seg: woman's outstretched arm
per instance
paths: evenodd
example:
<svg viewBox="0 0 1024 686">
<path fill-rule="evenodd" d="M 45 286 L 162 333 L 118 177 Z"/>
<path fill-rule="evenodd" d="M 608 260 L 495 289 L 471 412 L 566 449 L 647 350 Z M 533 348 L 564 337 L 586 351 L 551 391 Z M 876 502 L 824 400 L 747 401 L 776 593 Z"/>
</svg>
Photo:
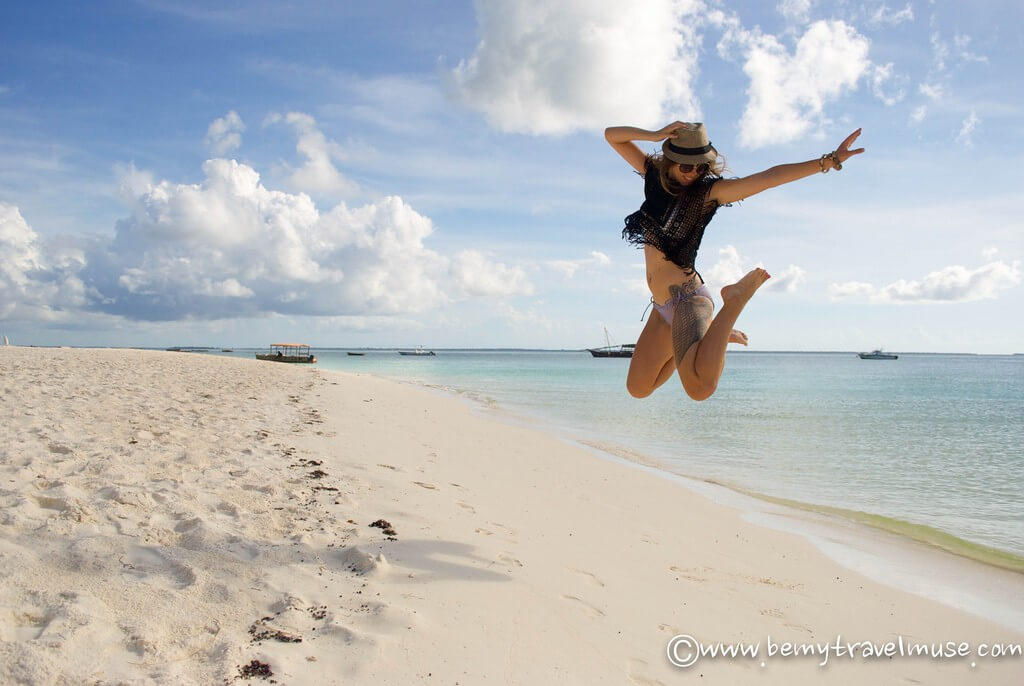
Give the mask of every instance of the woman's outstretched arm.
<svg viewBox="0 0 1024 686">
<path fill-rule="evenodd" d="M 721 204 L 726 204 L 741 200 L 771 188 L 835 168 L 835 158 L 838 158 L 839 164 L 844 164 L 850 157 L 863 153 L 865 148 L 849 149 L 861 132 L 860 128 L 847 137 L 833 153 L 834 157 L 830 156 L 799 163 L 779 165 L 758 173 L 739 179 L 723 179 L 715 182 L 709 197 Z"/>
<path fill-rule="evenodd" d="M 646 141 L 655 142 L 663 140 L 672 135 L 674 131 L 685 126 L 683 122 L 676 121 L 659 130 L 654 131 L 628 126 L 618 126 L 606 128 L 605 138 L 614 149 L 635 169 L 642 175 L 645 171 L 646 154 L 632 141 Z"/>
</svg>

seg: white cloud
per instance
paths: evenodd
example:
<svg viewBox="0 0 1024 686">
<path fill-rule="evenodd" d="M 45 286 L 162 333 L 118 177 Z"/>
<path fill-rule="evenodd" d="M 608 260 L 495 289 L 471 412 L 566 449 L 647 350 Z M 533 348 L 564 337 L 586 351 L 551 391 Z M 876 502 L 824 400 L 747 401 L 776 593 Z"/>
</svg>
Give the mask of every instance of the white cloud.
<svg viewBox="0 0 1024 686">
<path fill-rule="evenodd" d="M 913 21 L 914 17 L 912 6 L 908 3 L 902 10 L 896 11 L 891 10 L 884 2 L 870 17 L 869 22 L 873 25 L 886 25 L 895 26 L 907 21 Z"/>
<path fill-rule="evenodd" d="M 136 168 L 133 161 L 126 166 L 116 164 L 114 169 L 119 179 L 119 195 L 128 204 L 134 203 L 135 199 L 152 188 L 154 181 L 152 173 Z"/>
<path fill-rule="evenodd" d="M 345 158 L 344 151 L 337 143 L 329 140 L 318 127 L 315 119 L 310 115 L 299 112 L 291 112 L 283 116 L 277 113 L 270 114 L 264 121 L 264 125 L 270 125 L 282 122 L 292 127 L 298 136 L 296 150 L 306 161 L 300 168 L 289 168 L 289 181 L 292 188 L 299 191 L 332 196 L 342 196 L 354 193 L 357 189 L 356 184 L 345 177 L 335 166 L 333 160 Z"/>
<path fill-rule="evenodd" d="M 508 322 L 516 326 L 517 329 L 522 330 L 549 332 L 555 331 L 558 327 L 554 321 L 532 308 L 529 310 L 520 310 L 504 302 L 498 304 L 498 310 L 503 318 Z"/>
<path fill-rule="evenodd" d="M 29 290 L 33 272 L 38 272 L 44 268 L 38 236 L 25 220 L 17 207 L 0 202 L 0 297 L 0 317 L 5 318 L 12 313 L 17 303 L 23 300 Z"/>
<path fill-rule="evenodd" d="M 718 260 L 713 267 L 706 272 L 709 284 L 726 285 L 737 281 L 750 269 L 744 270 L 743 261 L 735 247 L 731 244 L 719 249 Z"/>
<path fill-rule="evenodd" d="M 22 320 L 51 321 L 61 318 L 60 308 L 73 308 L 84 304 L 89 296 L 88 290 L 76 273 L 85 262 L 80 250 L 55 245 L 50 248 L 49 255 L 39 236 L 30 226 L 16 206 L 0 201 L 0 319 L 13 321 Z"/>
<path fill-rule="evenodd" d="M 931 84 L 923 83 L 919 85 L 919 92 L 932 100 L 938 100 L 944 96 L 945 92 L 943 86 L 940 84 Z"/>
<path fill-rule="evenodd" d="M 946 67 L 946 61 L 949 55 L 949 46 L 942 40 L 941 35 L 937 32 L 933 32 L 930 37 L 933 53 L 933 68 L 938 71 L 943 71 Z"/>
<path fill-rule="evenodd" d="M 951 266 L 929 274 L 919 281 L 909 281 L 901 280 L 887 286 L 880 290 L 880 297 L 885 300 L 907 302 L 923 301 L 928 302 L 957 302 L 996 298 L 998 292 L 1019 284 L 1021 280 L 1020 263 L 1015 260 L 1011 265 L 998 260 L 973 270 L 960 266 Z"/>
<path fill-rule="evenodd" d="M 246 298 L 251 297 L 255 294 L 252 290 L 242 285 L 236 279 L 231 278 L 220 281 L 214 281 L 208 278 L 203 278 L 197 291 L 203 295 L 219 297 L 229 297 Z"/>
<path fill-rule="evenodd" d="M 859 80 L 868 73 L 871 65 L 868 59 L 869 41 L 842 21 L 818 21 L 810 25 L 798 41 L 792 55 L 775 36 L 761 34 L 758 30 L 731 32 L 730 39 L 745 46 L 746 56 L 744 71 L 750 78 L 748 102 L 740 123 L 740 143 L 745 146 L 756 147 L 793 140 L 804 135 L 824 118 L 824 105 L 857 88 Z"/>
<path fill-rule="evenodd" d="M 875 291 L 874 287 L 869 283 L 852 281 L 839 284 L 830 284 L 828 289 L 830 295 L 834 298 L 857 297 L 862 297 L 872 295 Z"/>
<path fill-rule="evenodd" d="M 708 283 L 716 285 L 726 285 L 734 283 L 755 267 L 767 268 L 772 277 L 764 286 L 764 290 L 791 293 L 795 291 L 806 274 L 805 270 L 795 265 L 791 265 L 781 270 L 768 269 L 762 262 L 752 263 L 745 258 L 741 257 L 736 248 L 730 244 L 719 249 L 718 260 L 712 268 L 707 271 Z"/>
<path fill-rule="evenodd" d="M 966 35 L 956 34 L 954 37 L 954 44 L 958 51 L 958 55 L 964 62 L 973 62 L 988 63 L 988 57 L 972 53 L 969 49 L 972 38 Z"/>
<path fill-rule="evenodd" d="M 922 105 L 915 108 L 912 112 L 910 116 L 910 122 L 914 124 L 919 124 L 923 121 L 927 114 L 927 106 Z"/>
<path fill-rule="evenodd" d="M 619 0 L 493 0 L 475 4 L 481 39 L 473 55 L 459 63 L 452 72 L 454 89 L 465 103 L 483 112 L 492 126 L 506 132 L 559 135 L 579 130 L 597 130 L 616 122 L 657 127 L 674 118 L 699 118 L 699 105 L 693 89 L 701 36 L 698 32 L 702 4 L 697 0 L 650 0 L 630 6 L 627 12 Z"/>
<path fill-rule="evenodd" d="M 509 267 L 502 263 L 491 262 L 481 252 L 474 250 L 464 250 L 455 256 L 451 265 L 451 273 L 455 285 L 468 295 L 473 296 L 528 295 L 533 294 L 533 287 L 520 267 Z"/>
<path fill-rule="evenodd" d="M 421 311 L 447 301 L 447 259 L 425 247 L 423 241 L 433 233 L 433 223 L 398 197 L 387 197 L 356 208 L 341 203 L 322 214 L 308 196 L 267 189 L 253 168 L 232 160 L 214 159 L 204 164 L 205 180 L 200 184 L 155 183 L 136 197 L 129 216 L 119 221 L 113 243 L 93 251 L 82 274 L 109 302 L 104 311 L 135 319 L 173 320 L 186 317 L 214 319 L 270 313 L 322 315 L 396 314 Z"/>
<path fill-rule="evenodd" d="M 962 124 L 961 128 L 957 135 L 956 140 L 968 148 L 973 146 L 973 135 L 981 121 L 973 109 Z"/>
<path fill-rule="evenodd" d="M 1021 283 L 1020 262 L 993 261 L 975 269 L 954 265 L 930 273 L 920 280 L 899 280 L 877 290 L 873 285 L 860 282 L 852 282 L 830 285 L 829 292 L 834 297 L 870 297 L 871 301 L 879 303 L 954 303 L 996 298 L 999 292 L 1013 287 Z"/>
<path fill-rule="evenodd" d="M 896 104 L 904 99 L 905 95 L 905 90 L 900 84 L 906 79 L 900 79 L 894 78 L 893 63 L 890 62 L 884 65 L 874 65 L 871 76 L 872 80 L 872 87 L 874 95 L 886 105 L 889 106 Z M 885 86 L 889 81 L 893 81 L 898 84 L 893 92 L 889 93 L 885 93 Z"/>
<path fill-rule="evenodd" d="M 625 292 L 633 295 L 637 295 L 647 297 L 651 296 L 650 289 L 646 279 L 623 279 L 621 283 Z"/>
<path fill-rule="evenodd" d="M 778 4 L 776 8 L 785 18 L 791 21 L 801 23 L 807 23 L 814 0 L 781 0 Z"/>
<path fill-rule="evenodd" d="M 209 126 L 204 141 L 214 155 L 223 155 L 240 147 L 242 141 L 241 134 L 245 129 L 244 123 L 236 111 L 231 110 L 223 117 L 216 119 Z"/>
<path fill-rule="evenodd" d="M 4 248 L 0 253 L 0 273 L 12 282 L 24 283 L 24 272 L 41 269 L 41 257 L 37 246 L 38 236 L 22 216 L 18 207 L 0 201 L 0 243 Z"/>
<path fill-rule="evenodd" d="M 108 326 L 119 319 L 157 321 L 208 320 L 261 317 L 269 314 L 342 317 L 410 315 L 445 304 L 458 297 L 533 293 L 533 287 L 521 267 L 499 263 L 472 249 L 451 257 L 437 253 L 425 244 L 435 231 L 433 222 L 398 196 L 387 196 L 357 207 L 340 202 L 322 211 L 308 194 L 268 188 L 252 166 L 218 156 L 203 165 L 204 177 L 198 184 L 160 180 L 130 164 L 120 166 L 120 190 L 127 212 L 115 225 L 113 235 L 41 240 L 14 205 L 0 204 L 0 317 L 22 321 L 100 321 Z M 269 117 L 267 124 L 284 123 L 299 132 L 299 148 L 311 162 L 341 156 L 306 114 Z M 595 265 L 609 262 L 607 255 L 595 252 L 586 261 Z"/>
<path fill-rule="evenodd" d="M 555 260 L 547 262 L 548 267 L 561 274 L 564 279 L 572 279 L 578 271 L 592 266 L 607 265 L 611 263 L 610 258 L 604 253 L 597 251 L 592 251 L 590 257 L 573 260 Z"/>
<path fill-rule="evenodd" d="M 765 285 L 765 289 L 769 291 L 778 291 L 788 293 L 792 293 L 796 291 L 799 285 L 803 280 L 806 274 L 805 270 L 795 265 L 791 265 L 780 271 L 776 271 L 768 270 L 772 277 Z"/>
</svg>

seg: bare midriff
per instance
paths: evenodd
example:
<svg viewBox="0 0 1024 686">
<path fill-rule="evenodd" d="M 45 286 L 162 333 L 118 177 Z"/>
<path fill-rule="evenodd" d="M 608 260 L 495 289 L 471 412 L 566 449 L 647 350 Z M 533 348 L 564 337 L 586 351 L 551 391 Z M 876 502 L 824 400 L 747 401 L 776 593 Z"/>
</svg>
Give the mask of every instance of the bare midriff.
<svg viewBox="0 0 1024 686">
<path fill-rule="evenodd" d="M 648 286 L 656 303 L 661 304 L 668 301 L 672 297 L 668 287 L 675 285 L 680 285 L 688 282 L 692 279 L 698 278 L 695 272 L 683 268 L 666 259 L 661 251 L 650 245 L 644 245 L 644 251 Z"/>
</svg>

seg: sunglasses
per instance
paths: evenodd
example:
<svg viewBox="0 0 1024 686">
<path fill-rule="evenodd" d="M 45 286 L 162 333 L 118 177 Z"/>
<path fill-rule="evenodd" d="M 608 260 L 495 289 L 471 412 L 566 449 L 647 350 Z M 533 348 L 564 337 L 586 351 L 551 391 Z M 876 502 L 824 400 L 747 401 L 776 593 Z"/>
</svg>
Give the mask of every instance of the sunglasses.
<svg viewBox="0 0 1024 686">
<path fill-rule="evenodd" d="M 702 163 L 698 165 L 688 164 L 684 164 L 680 163 L 678 165 L 682 173 L 691 173 L 696 170 L 701 171 L 707 167 L 707 163 Z"/>
</svg>

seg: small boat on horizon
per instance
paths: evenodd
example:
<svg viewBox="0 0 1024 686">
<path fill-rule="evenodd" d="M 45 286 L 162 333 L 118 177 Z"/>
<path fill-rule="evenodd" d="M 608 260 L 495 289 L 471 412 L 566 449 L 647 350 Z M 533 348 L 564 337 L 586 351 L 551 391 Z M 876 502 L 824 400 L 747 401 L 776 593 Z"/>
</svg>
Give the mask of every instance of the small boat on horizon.
<svg viewBox="0 0 1024 686">
<path fill-rule="evenodd" d="M 869 353 L 863 353 L 865 352 L 858 353 L 859 359 L 882 360 L 894 360 L 898 359 L 898 355 L 890 353 L 886 353 L 881 349 L 877 349 Z"/>
<path fill-rule="evenodd" d="M 418 346 L 415 350 L 410 351 L 404 350 L 398 350 L 399 354 L 405 356 L 419 356 L 423 357 L 430 356 L 435 356 L 435 352 L 431 350 L 425 350 L 422 346 Z"/>
<path fill-rule="evenodd" d="M 606 328 L 604 330 L 606 341 L 606 346 L 597 348 L 587 349 L 594 358 L 632 358 L 636 344 L 631 344 L 613 345 L 610 340 L 610 337 Z"/>
<path fill-rule="evenodd" d="M 351 351 L 347 352 L 348 357 L 349 356 L 364 356 L 364 353 L 360 352 L 352 352 Z"/>
<path fill-rule="evenodd" d="M 269 353 L 256 353 L 255 355 L 258 360 L 292 363 L 299 363 L 312 364 L 317 362 L 316 356 L 310 353 L 310 345 L 301 343 L 275 343 L 271 344 Z"/>
<path fill-rule="evenodd" d="M 230 352 L 234 352 L 234 350 L 230 348 L 222 348 L 221 352 L 230 353 Z"/>
</svg>

